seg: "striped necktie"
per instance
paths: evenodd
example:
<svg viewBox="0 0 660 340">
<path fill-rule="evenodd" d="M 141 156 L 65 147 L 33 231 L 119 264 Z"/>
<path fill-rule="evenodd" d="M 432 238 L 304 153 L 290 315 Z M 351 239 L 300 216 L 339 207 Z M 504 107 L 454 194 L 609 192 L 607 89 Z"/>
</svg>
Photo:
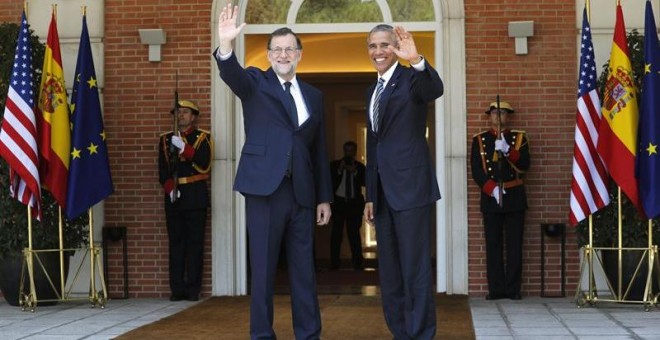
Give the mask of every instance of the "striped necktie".
<svg viewBox="0 0 660 340">
<path fill-rule="evenodd" d="M 376 87 L 372 110 L 373 116 L 373 131 L 376 132 L 378 131 L 380 121 L 379 106 L 379 102 L 384 89 L 384 80 L 383 78 L 379 78 L 378 83 Z"/>
</svg>

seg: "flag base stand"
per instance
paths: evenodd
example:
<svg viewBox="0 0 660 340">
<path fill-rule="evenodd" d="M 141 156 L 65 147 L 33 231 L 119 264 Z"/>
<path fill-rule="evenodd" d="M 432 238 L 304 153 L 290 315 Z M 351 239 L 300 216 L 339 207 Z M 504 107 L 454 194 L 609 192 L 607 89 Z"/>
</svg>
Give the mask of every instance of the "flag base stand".
<svg viewBox="0 0 660 340">
<path fill-rule="evenodd" d="M 657 245 L 651 245 L 648 247 L 639 248 L 625 247 L 614 248 L 610 247 L 593 247 L 587 244 L 583 249 L 583 257 L 580 267 L 579 273 L 580 277 L 577 286 L 577 290 L 575 296 L 575 301 L 578 309 L 588 304 L 592 306 L 600 302 L 642 304 L 645 311 L 649 311 L 652 305 L 657 307 L 659 294 L 653 294 L 653 279 L 655 275 L 656 283 L 660 284 L 660 265 L 658 257 L 658 249 Z M 606 275 L 606 281 L 611 297 L 607 298 L 599 297 L 594 277 L 594 269 L 597 268 L 604 270 L 603 262 L 601 256 L 597 251 L 617 251 L 619 256 L 617 269 L 618 275 L 618 289 L 615 289 Z M 623 266 L 621 256 L 624 251 L 643 251 L 642 255 L 629 282 L 623 282 L 622 276 Z M 640 275 L 640 269 L 643 265 L 647 265 L 648 270 L 646 276 L 644 292 L 641 300 L 630 300 L 629 295 L 634 282 Z M 582 281 L 586 274 L 589 281 L 587 292 L 582 289 Z"/>
<path fill-rule="evenodd" d="M 94 234 L 92 209 L 88 209 L 89 219 L 89 242 L 87 247 L 66 249 L 62 245 L 62 226 L 60 222 L 60 248 L 56 249 L 35 250 L 32 248 L 31 219 L 28 220 L 28 230 L 29 246 L 23 250 L 23 262 L 19 284 L 19 305 L 23 311 L 35 312 L 38 303 L 44 303 L 64 301 L 89 301 L 93 307 L 105 308 L 108 297 L 102 261 L 100 255 L 102 251 L 102 247 L 94 242 Z M 84 250 L 83 259 L 75 270 L 75 275 L 67 288 L 64 271 L 68 269 L 63 258 L 75 250 Z M 46 269 L 42 260 L 43 254 L 57 252 L 59 256 L 59 268 L 60 273 L 59 291 L 51 275 Z M 86 296 L 73 295 L 72 289 L 81 277 L 82 268 L 84 264 L 89 264 L 89 290 Z M 35 283 L 35 273 L 43 274 L 53 292 L 54 298 L 39 299 Z M 97 288 L 97 277 L 101 286 Z M 31 212 L 28 207 L 28 217 Z M 29 283 L 29 288 L 26 288 L 26 283 Z"/>
</svg>

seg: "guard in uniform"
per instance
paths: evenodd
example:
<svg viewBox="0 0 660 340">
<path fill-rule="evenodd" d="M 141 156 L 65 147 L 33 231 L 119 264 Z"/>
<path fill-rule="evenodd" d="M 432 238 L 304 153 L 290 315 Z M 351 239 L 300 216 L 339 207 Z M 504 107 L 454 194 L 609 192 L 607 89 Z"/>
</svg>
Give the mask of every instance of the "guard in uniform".
<svg viewBox="0 0 660 340">
<path fill-rule="evenodd" d="M 524 131 L 507 129 L 508 116 L 515 112 L 508 102 L 499 102 L 499 115 L 497 102 L 493 102 L 485 113 L 490 117 L 490 129 L 473 136 L 471 152 L 471 163 L 472 177 L 481 190 L 480 204 L 485 232 L 487 265 L 488 293 L 486 299 L 491 300 L 505 298 L 517 300 L 521 298 L 522 251 L 523 241 L 524 219 L 527 203 L 523 177 L 530 165 L 530 159 L 528 141 Z M 506 265 L 503 258 L 504 245 L 506 246 Z"/>
<path fill-rule="evenodd" d="M 171 111 L 177 115 L 178 129 L 176 133 L 171 131 L 161 135 L 159 145 L 159 180 L 164 190 L 164 201 L 169 243 L 169 280 L 171 291 L 170 301 L 186 300 L 198 301 L 201 288 L 203 261 L 204 238 L 209 200 L 207 182 L 211 165 L 212 141 L 209 132 L 196 128 L 195 122 L 200 112 L 195 103 L 187 100 L 180 100 L 177 112 Z"/>
</svg>

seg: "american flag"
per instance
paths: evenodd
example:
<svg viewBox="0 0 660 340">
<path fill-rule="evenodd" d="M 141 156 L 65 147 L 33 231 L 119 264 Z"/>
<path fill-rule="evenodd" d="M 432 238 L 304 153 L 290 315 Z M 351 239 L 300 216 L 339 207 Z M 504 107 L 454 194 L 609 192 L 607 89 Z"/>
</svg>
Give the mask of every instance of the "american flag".
<svg viewBox="0 0 660 340">
<path fill-rule="evenodd" d="M 570 198 L 570 210 L 569 221 L 573 226 L 609 203 L 608 184 L 608 177 L 607 170 L 596 150 L 598 139 L 598 131 L 602 116 L 600 100 L 597 91 L 597 71 L 594 56 L 594 52 L 586 8 L 583 13 L 583 20 L 577 106 L 573 166 L 573 175 Z"/>
<path fill-rule="evenodd" d="M 33 78 L 32 53 L 29 28 L 25 13 L 23 11 L 14 61 L 6 102 L 3 121 L 0 130 L 0 154 L 8 163 L 10 170 L 10 192 L 12 197 L 34 209 L 33 213 L 39 220 L 41 216 L 41 192 L 38 168 L 38 158 L 36 136 L 36 121 L 33 108 L 35 95 L 34 90 L 35 86 Z"/>
</svg>

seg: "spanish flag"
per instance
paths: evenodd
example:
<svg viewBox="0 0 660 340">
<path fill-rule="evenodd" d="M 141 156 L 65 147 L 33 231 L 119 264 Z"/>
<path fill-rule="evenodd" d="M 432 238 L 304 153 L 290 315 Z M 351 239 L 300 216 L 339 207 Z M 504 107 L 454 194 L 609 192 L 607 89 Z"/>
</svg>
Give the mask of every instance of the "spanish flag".
<svg viewBox="0 0 660 340">
<path fill-rule="evenodd" d="M 67 182 L 71 148 L 70 136 L 71 132 L 66 90 L 64 79 L 60 47 L 55 14 L 55 9 L 53 9 L 47 40 L 39 92 L 39 98 L 37 106 L 37 116 L 39 120 L 38 145 L 39 145 L 40 161 L 39 171 L 42 183 L 52 194 L 61 207 L 65 207 L 67 191 Z"/>
<path fill-rule="evenodd" d="M 624 20 L 621 5 L 617 3 L 615 30 L 608 69 L 608 73 L 602 106 L 602 112 L 604 120 L 599 127 L 599 138 L 597 146 L 597 150 L 604 162 L 612 178 L 640 212 L 642 211 L 639 200 L 637 181 L 635 174 L 635 158 L 637 146 L 637 131 L 639 115 L 638 102 L 638 91 L 635 87 L 627 41 Z"/>
</svg>

